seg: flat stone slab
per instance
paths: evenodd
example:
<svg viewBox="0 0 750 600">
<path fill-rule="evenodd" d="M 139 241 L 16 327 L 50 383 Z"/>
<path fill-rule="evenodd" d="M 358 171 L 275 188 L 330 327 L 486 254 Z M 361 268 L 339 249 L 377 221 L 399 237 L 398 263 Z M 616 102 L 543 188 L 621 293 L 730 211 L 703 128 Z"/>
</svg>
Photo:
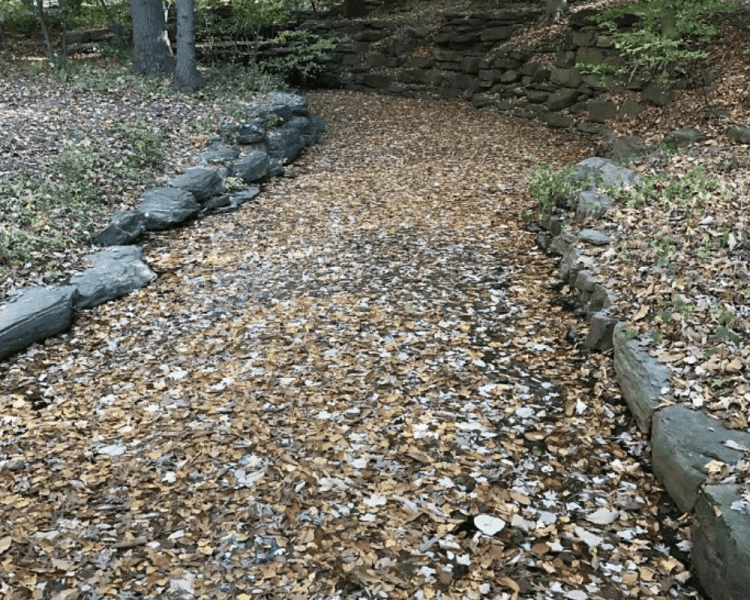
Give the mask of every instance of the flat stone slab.
<svg viewBox="0 0 750 600">
<path fill-rule="evenodd" d="M 750 593 L 750 518 L 747 503 L 740 500 L 742 491 L 739 485 L 705 485 L 698 499 L 692 524 L 692 545 L 691 560 L 698 574 L 701 583 L 708 595 L 715 600 L 747 600 Z"/>
<path fill-rule="evenodd" d="M 201 159 L 207 163 L 228 163 L 238 158 L 240 154 L 240 149 L 234 145 L 230 147 L 217 147 L 208 149 L 201 154 Z"/>
<path fill-rule="evenodd" d="M 591 157 L 576 164 L 573 175 L 574 180 L 578 182 L 583 182 L 587 179 L 592 187 L 597 187 L 621 189 L 628 189 L 636 186 L 642 184 L 642 178 L 632 170 L 618 165 L 614 162 L 608 159 L 599 157 Z"/>
<path fill-rule="evenodd" d="M 93 240 L 96 245 L 105 246 L 110 246 L 127 245 L 134 241 L 142 232 L 145 228 L 146 224 L 146 219 L 144 215 L 137 211 L 122 211 L 117 213 L 111 218 L 109 226 L 98 234 Z"/>
<path fill-rule="evenodd" d="M 110 300 L 124 295 L 136 289 L 143 287 L 156 278 L 156 274 L 142 261 L 140 248 L 132 246 L 115 246 L 85 257 L 95 265 L 80 275 L 71 278 L 70 283 L 78 289 L 78 296 L 75 302 L 76 308 L 87 308 L 99 305 Z"/>
<path fill-rule="evenodd" d="M 245 183 L 251 183 L 259 180 L 269 175 L 270 164 L 269 155 L 261 150 L 255 150 L 238 161 L 232 166 L 231 171 L 232 176 L 240 177 Z"/>
<path fill-rule="evenodd" d="M 630 337 L 624 330 L 623 325 L 619 324 L 615 327 L 613 336 L 614 358 L 614 364 L 617 382 L 639 428 L 645 433 L 649 433 L 652 426 L 652 418 L 659 404 L 659 399 L 664 390 L 668 388 L 670 369 L 649 355 L 638 340 Z"/>
<path fill-rule="evenodd" d="M 744 452 L 738 448 L 750 448 L 750 434 L 745 432 L 730 430 L 704 412 L 691 410 L 683 404 L 661 408 L 653 417 L 652 448 L 652 459 L 654 472 L 663 484 L 671 497 L 683 512 L 691 510 L 697 501 L 700 487 L 706 481 L 708 474 L 706 465 L 714 459 L 732 465 L 742 460 Z"/>
<path fill-rule="evenodd" d="M 172 180 L 169 185 L 173 187 L 187 191 L 193 194 L 195 200 L 201 203 L 214 196 L 220 195 L 224 192 L 224 188 L 222 179 L 216 171 L 201 167 L 194 167 L 186 170 L 184 174 Z"/>
<path fill-rule="evenodd" d="M 580 241 L 595 246 L 605 246 L 611 244 L 611 238 L 607 235 L 601 232 L 591 229 L 581 229 L 578 234 Z"/>
<path fill-rule="evenodd" d="M 0 308 L 0 360 L 5 358 L 27 347 L 33 343 L 64 331 L 70 326 L 73 316 L 72 308 L 77 289 L 73 286 L 49 287 L 40 286 L 23 289 L 18 297 Z"/>
<path fill-rule="evenodd" d="M 190 192 L 171 187 L 156 187 L 145 191 L 141 197 L 142 201 L 135 209 L 146 217 L 146 230 L 162 230 L 174 227 L 195 216 L 200 211 L 200 206 Z"/>
</svg>

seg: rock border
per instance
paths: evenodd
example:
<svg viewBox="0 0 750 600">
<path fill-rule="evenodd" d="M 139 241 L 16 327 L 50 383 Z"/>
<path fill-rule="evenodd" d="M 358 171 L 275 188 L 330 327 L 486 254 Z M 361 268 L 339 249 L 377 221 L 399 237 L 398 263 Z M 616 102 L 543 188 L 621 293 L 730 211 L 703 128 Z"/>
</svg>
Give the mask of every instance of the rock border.
<svg viewBox="0 0 750 600">
<path fill-rule="evenodd" d="M 284 165 L 296 159 L 303 149 L 316 143 L 325 126 L 319 118 L 310 113 L 306 100 L 294 91 L 278 92 L 267 94 L 266 101 L 248 104 L 245 109 L 249 119 L 243 123 L 222 125 L 223 138 L 216 139 L 201 155 L 202 164 L 191 168 L 165 186 L 150 188 L 144 192 L 134 210 L 119 212 L 112 216 L 109 226 L 94 237 L 93 243 L 106 248 L 85 257 L 94 265 L 81 273 L 69 274 L 67 286 L 23 287 L 0 308 L 0 362 L 37 342 L 65 331 L 73 322 L 75 311 L 97 306 L 145 286 L 158 277 L 141 258 L 141 247 L 132 245 L 144 231 L 165 230 L 181 226 L 194 219 L 209 214 L 233 211 L 260 194 L 259 186 L 253 184 L 284 173 Z M 233 193 L 225 193 L 229 176 L 235 186 L 240 180 L 244 188 Z"/>
<path fill-rule="evenodd" d="M 728 429 L 706 412 L 693 410 L 684 405 L 664 405 L 659 398 L 669 391 L 670 367 L 650 356 L 646 349 L 647 339 L 633 337 L 624 324 L 609 316 L 609 310 L 617 301 L 617 296 L 596 282 L 597 264 L 582 264 L 580 245 L 606 245 L 611 242 L 606 234 L 595 230 L 568 228 L 560 217 L 549 217 L 541 223 L 543 230 L 537 237 L 538 244 L 547 254 L 560 257 L 559 272 L 561 280 L 577 292 L 582 314 L 589 323 L 589 332 L 583 346 L 593 350 L 613 350 L 616 378 L 622 394 L 639 428 L 651 438 L 653 471 L 680 510 L 693 513 L 691 562 L 702 586 L 713 600 L 745 600 L 750 586 L 750 513 L 736 485 L 715 484 L 710 481 L 708 464 L 715 459 L 732 466 L 742 460 L 746 449 L 750 449 L 750 433 Z M 607 195 L 607 189 L 628 187 L 638 182 L 636 173 L 609 160 L 596 157 L 579 162 L 573 172 L 594 174 L 585 180 L 595 182 L 571 199 L 578 208 L 574 220 L 579 222 L 592 215 L 602 218 L 611 202 Z"/>
</svg>

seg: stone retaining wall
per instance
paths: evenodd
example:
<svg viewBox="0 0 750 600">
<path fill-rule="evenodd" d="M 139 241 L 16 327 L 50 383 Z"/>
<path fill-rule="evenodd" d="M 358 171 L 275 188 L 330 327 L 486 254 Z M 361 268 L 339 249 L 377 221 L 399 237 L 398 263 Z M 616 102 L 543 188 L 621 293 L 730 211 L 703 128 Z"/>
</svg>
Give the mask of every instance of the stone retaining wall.
<svg viewBox="0 0 750 600">
<path fill-rule="evenodd" d="M 493 106 L 503 112 L 526 118 L 536 118 L 553 127 L 574 126 L 573 113 L 587 113 L 587 122 L 579 125 L 579 129 L 588 133 L 598 133 L 604 121 L 619 113 L 614 103 L 596 98 L 605 88 L 595 77 L 581 73 L 575 65 L 582 62 L 619 63 L 624 61 L 611 46 L 610 36 L 587 19 L 595 11 L 583 10 L 571 16 L 570 25 L 557 42 L 509 48 L 506 43 L 517 31 L 539 21 L 542 15 L 540 9 L 526 7 L 495 12 L 470 14 L 446 13 L 437 28 L 401 25 L 386 21 L 307 21 L 301 27 L 322 36 L 345 35 L 350 39 L 337 47 L 320 81 L 324 86 L 412 97 L 464 98 L 478 108 Z M 643 100 L 662 105 L 671 99 L 669 92 L 636 77 L 619 88 L 624 91 L 643 91 Z M 630 102 L 619 111 L 625 116 L 637 114 L 643 106 Z"/>
</svg>

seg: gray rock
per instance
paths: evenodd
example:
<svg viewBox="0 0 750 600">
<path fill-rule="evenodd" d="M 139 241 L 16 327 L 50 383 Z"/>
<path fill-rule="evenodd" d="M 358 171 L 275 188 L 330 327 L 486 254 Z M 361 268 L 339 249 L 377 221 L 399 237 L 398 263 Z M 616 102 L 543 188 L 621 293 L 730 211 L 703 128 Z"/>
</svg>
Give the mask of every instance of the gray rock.
<svg viewBox="0 0 750 600">
<path fill-rule="evenodd" d="M 546 112 L 540 116 L 540 120 L 549 126 L 555 128 L 565 128 L 574 126 L 574 121 L 572 117 L 553 112 Z"/>
<path fill-rule="evenodd" d="M 513 32 L 513 26 L 501 26 L 484 29 L 481 33 L 481 42 L 496 42 L 509 40 Z"/>
<path fill-rule="evenodd" d="M 589 179 L 591 184 L 607 188 L 626 189 L 642 184 L 642 178 L 631 170 L 617 165 L 612 161 L 604 158 L 596 157 L 592 157 L 577 163 L 574 173 L 574 180 L 581 182 Z"/>
<path fill-rule="evenodd" d="M 663 106 L 671 102 L 674 98 L 674 92 L 671 90 L 659 84 L 651 83 L 642 93 L 642 99 L 658 106 Z"/>
<path fill-rule="evenodd" d="M 693 544 L 691 559 L 703 587 L 708 595 L 716 600 L 747 600 L 750 587 L 750 517 L 746 507 L 743 511 L 737 503 L 743 490 L 739 485 L 705 485 L 698 501 L 692 523 L 692 537 Z"/>
<path fill-rule="evenodd" d="M 610 129 L 602 124 L 584 121 L 580 123 L 576 126 L 579 131 L 592 135 L 598 135 L 606 138 L 607 137 L 613 135 Z"/>
<path fill-rule="evenodd" d="M 561 110 L 569 107 L 576 103 L 579 93 L 577 89 L 561 89 L 551 94 L 546 103 L 547 108 L 551 111 Z"/>
<path fill-rule="evenodd" d="M 701 132 L 693 128 L 681 128 L 683 129 L 678 129 L 672 132 L 664 139 L 664 143 L 677 145 L 678 147 L 682 147 L 701 142 L 708 138 L 707 136 Z"/>
<path fill-rule="evenodd" d="M 201 210 L 203 213 L 216 212 L 224 212 L 232 210 L 230 197 L 227 193 L 213 198 L 209 200 L 202 205 Z M 224 211 L 221 209 L 227 209 Z"/>
<path fill-rule="evenodd" d="M 189 192 L 171 187 L 159 187 L 148 189 L 141 197 L 143 201 L 136 206 L 136 210 L 144 215 L 146 219 L 146 230 L 162 230 L 174 227 L 195 216 L 200 211 L 200 206 L 195 200 L 193 195 Z"/>
<path fill-rule="evenodd" d="M 614 303 L 614 297 L 612 293 L 603 286 L 599 284 L 595 284 L 587 305 L 587 310 L 590 312 L 596 312 L 611 307 Z"/>
<path fill-rule="evenodd" d="M 692 510 L 698 498 L 700 488 L 706 481 L 708 474 L 705 465 L 715 459 L 733 466 L 743 459 L 745 452 L 727 446 L 725 442 L 735 443 L 742 447 L 750 448 L 750 433 L 725 429 L 721 422 L 714 419 L 704 412 L 691 410 L 683 405 L 673 405 L 661 409 L 653 416 L 652 449 L 653 470 L 681 511 L 686 512 Z"/>
<path fill-rule="evenodd" d="M 579 249 L 572 247 L 567 250 L 563 255 L 559 267 L 560 277 L 565 281 L 569 279 L 572 270 L 577 266 L 582 255 Z"/>
<path fill-rule="evenodd" d="M 201 155 L 202 160 L 207 163 L 222 163 L 222 164 L 230 162 L 238 158 L 241 150 L 235 146 L 223 147 L 212 148 L 203 152 Z"/>
<path fill-rule="evenodd" d="M 583 221 L 589 217 L 598 217 L 604 214 L 612 204 L 612 199 L 605 194 L 592 190 L 584 190 L 578 194 L 575 204 L 576 212 L 575 216 L 578 221 Z"/>
<path fill-rule="evenodd" d="M 93 267 L 76 276 L 71 277 L 69 284 L 77 288 L 78 294 L 75 303 L 76 308 L 87 308 L 99 305 L 110 300 L 124 295 L 147 284 L 157 277 L 142 260 L 140 248 L 132 246 L 115 246 L 87 256 L 86 259 L 93 262 Z"/>
<path fill-rule="evenodd" d="M 200 203 L 204 202 L 214 196 L 222 194 L 225 191 L 221 177 L 213 170 L 200 167 L 194 167 L 186 170 L 184 174 L 172 180 L 169 185 L 192 193 L 196 200 Z"/>
<path fill-rule="evenodd" d="M 293 115 L 300 116 L 307 116 L 309 113 L 309 109 L 306 100 L 300 95 L 287 92 L 274 91 L 276 92 L 270 92 L 267 96 L 271 101 L 273 106 L 286 106 L 290 108 Z"/>
<path fill-rule="evenodd" d="M 261 190 L 256 186 L 249 186 L 248 188 L 239 192 L 235 194 L 230 197 L 230 203 L 232 207 L 236 208 L 248 201 L 252 200 L 258 196 Z"/>
<path fill-rule="evenodd" d="M 578 274 L 574 283 L 573 284 L 575 288 L 582 292 L 590 294 L 592 293 L 596 284 L 596 279 L 594 274 L 590 271 L 586 269 L 582 269 Z"/>
<path fill-rule="evenodd" d="M 637 338 L 631 338 L 624 330 L 623 325 L 619 324 L 615 328 L 613 337 L 614 357 L 614 363 L 616 378 L 622 394 L 635 418 L 637 425 L 643 432 L 647 433 L 651 430 L 653 414 L 659 404 L 663 389 L 667 389 L 670 369 L 649 355 Z"/>
<path fill-rule="evenodd" d="M 550 83 L 568 88 L 578 88 L 582 82 L 582 77 L 577 68 L 570 68 L 562 69 L 564 68 L 552 67 L 550 75 Z"/>
<path fill-rule="evenodd" d="M 236 133 L 236 143 L 243 145 L 254 144 L 263 141 L 267 133 L 267 128 L 265 122 L 258 120 L 241 124 Z"/>
<path fill-rule="evenodd" d="M 571 249 L 575 247 L 578 241 L 578 237 L 571 233 L 562 233 L 562 234 L 555 236 L 552 240 L 549 246 L 549 253 L 554 256 L 565 256 Z"/>
<path fill-rule="evenodd" d="M 271 158 L 269 168 L 269 177 L 274 177 L 281 176 L 285 174 L 285 169 L 282 163 L 281 159 L 275 158 Z"/>
<path fill-rule="evenodd" d="M 605 312 L 600 311 L 593 314 L 590 321 L 588 334 L 584 342 L 586 348 L 602 351 L 607 351 L 613 347 L 613 333 L 617 321 L 611 317 Z"/>
<path fill-rule="evenodd" d="M 622 164 L 626 164 L 635 159 L 644 156 L 649 153 L 649 149 L 645 142 L 640 138 L 635 136 L 620 138 L 614 138 L 607 143 L 607 148 L 604 153 L 606 158 L 608 158 L 615 162 Z"/>
<path fill-rule="evenodd" d="M 634 117 L 641 113 L 645 108 L 643 104 L 631 99 L 627 99 L 623 104 L 620 109 L 619 113 L 621 117 L 625 118 L 629 118 Z"/>
<path fill-rule="evenodd" d="M 540 104 L 546 102 L 550 95 L 550 92 L 542 90 L 529 90 L 527 93 L 527 98 L 530 103 Z"/>
<path fill-rule="evenodd" d="M 146 224 L 146 219 L 144 215 L 137 211 L 121 211 L 112 216 L 109 226 L 98 234 L 93 240 L 94 244 L 101 246 L 107 246 L 126 245 L 134 241 L 142 232 L 145 228 Z"/>
<path fill-rule="evenodd" d="M 588 101 L 587 108 L 589 115 L 589 120 L 598 123 L 602 123 L 614 117 L 617 113 L 617 109 L 613 102 L 601 99 L 596 99 Z"/>
<path fill-rule="evenodd" d="M 312 126 L 308 118 L 301 117 L 296 117 L 275 131 L 268 134 L 266 138 L 269 157 L 290 161 L 296 158 L 305 146 L 305 136 L 312 132 Z"/>
<path fill-rule="evenodd" d="M 727 135 L 732 139 L 740 143 L 745 144 L 750 144 L 750 126 L 742 125 L 730 126 L 727 131 Z"/>
<path fill-rule="evenodd" d="M 591 229 L 582 229 L 578 234 L 581 241 L 596 246 L 605 246 L 611 244 L 611 238 L 607 235 L 601 232 Z"/>
<path fill-rule="evenodd" d="M 232 176 L 241 177 L 247 184 L 265 178 L 269 173 L 270 161 L 267 153 L 260 150 L 255 150 L 240 160 L 231 167 L 230 172 Z"/>
<path fill-rule="evenodd" d="M 66 330 L 72 322 L 72 307 L 77 288 L 70 286 L 57 288 L 35 287 L 21 289 L 20 295 L 0 308 L 0 360 L 5 358 L 25 348 L 33 343 Z"/>
</svg>

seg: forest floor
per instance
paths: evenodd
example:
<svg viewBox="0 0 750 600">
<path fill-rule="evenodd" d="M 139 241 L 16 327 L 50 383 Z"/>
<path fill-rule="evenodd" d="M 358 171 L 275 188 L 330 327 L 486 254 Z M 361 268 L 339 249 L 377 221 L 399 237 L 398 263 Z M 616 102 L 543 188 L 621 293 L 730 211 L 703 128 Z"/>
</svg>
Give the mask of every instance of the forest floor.
<svg viewBox="0 0 750 600">
<path fill-rule="evenodd" d="M 161 275 L 153 284 L 119 301 L 80 313 L 71 331 L 0 364 L 0 593 L 6 598 L 189 598 L 234 599 L 455 598 L 532 599 L 701 598 L 688 569 L 689 515 L 679 515 L 650 470 L 648 440 L 636 429 L 614 382 L 610 355 L 584 356 L 578 346 L 586 326 L 555 303 L 560 293 L 553 260 L 538 251 L 521 215 L 537 208 L 524 183 L 533 158 L 559 167 L 594 154 L 595 142 L 453 102 L 397 99 L 340 92 L 311 92 L 306 98 L 329 127 L 325 137 L 237 214 L 209 217 L 178 231 L 150 233 L 142 240 L 146 260 Z M 699 269 L 710 293 L 736 313 L 729 329 L 744 337 L 743 289 L 747 287 L 744 239 L 748 177 L 747 149 L 725 138 L 727 124 L 750 122 L 744 99 L 750 77 L 741 31 L 729 30 L 711 60 L 722 76 L 709 95 L 687 89 L 666 109 L 649 108 L 636 120 L 611 124 L 620 135 L 640 135 L 657 146 L 671 130 L 692 125 L 711 136 L 700 147 L 673 155 L 660 153 L 634 166 L 643 173 L 656 168 L 680 181 L 698 165 L 721 185 L 704 193 L 700 207 L 659 203 L 616 206 L 613 229 L 627 245 L 606 264 L 613 273 L 643 274 L 665 250 L 674 268 Z M 146 91 L 114 80 L 110 91 L 86 92 L 30 71 L 20 57 L 2 62 L 0 100 L 2 173 L 30 172 L 73 142 L 104 156 L 130 153 L 113 124 L 138 122 L 167 131 L 169 149 L 156 172 L 122 190 L 110 177 L 112 162 L 99 164 L 107 213 L 131 207 L 146 186 L 167 181 L 197 160 L 217 124 L 235 118 L 238 106 Z M 746 417 L 744 343 L 705 338 L 720 349 L 717 375 L 698 392 L 727 421 Z M 655 349 L 669 358 L 676 344 L 718 316 L 698 298 L 688 320 L 707 317 L 688 328 L 656 320 L 663 311 L 658 283 L 631 303 L 635 326 L 671 327 Z M 82 265 L 90 249 L 63 246 L 9 272 L 1 292 L 59 278 Z M 740 370 L 732 371 L 728 353 L 739 351 Z"/>
</svg>

